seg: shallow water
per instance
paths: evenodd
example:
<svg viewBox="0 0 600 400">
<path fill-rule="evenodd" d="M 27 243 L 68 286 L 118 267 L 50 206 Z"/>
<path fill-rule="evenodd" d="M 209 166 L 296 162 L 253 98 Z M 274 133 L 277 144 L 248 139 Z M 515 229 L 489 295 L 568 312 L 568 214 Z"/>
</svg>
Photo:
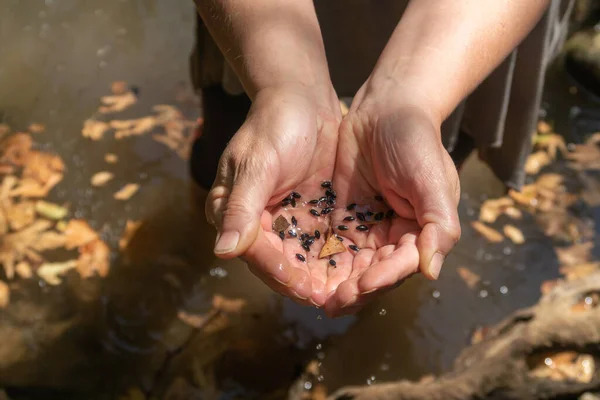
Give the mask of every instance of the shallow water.
<svg viewBox="0 0 600 400">
<path fill-rule="evenodd" d="M 476 160 L 471 160 L 463 173 L 463 197 L 460 207 L 464 236 L 447 261 L 440 280 L 432 283 L 418 276 L 366 308 L 360 315 L 331 321 L 319 310 L 300 306 L 274 295 L 247 271 L 241 261 L 219 261 L 210 253 L 215 234 L 198 213 L 198 204 L 190 200 L 187 164 L 147 135 L 118 141 L 107 138 L 95 143 L 80 136 L 82 122 L 93 114 L 100 96 L 108 94 L 110 81 L 126 80 L 140 89 L 139 103 L 125 115 L 146 115 L 153 104 L 174 104 L 182 84 L 189 89 L 187 57 L 192 47 L 195 15 L 191 3 L 162 0 L 47 0 L 43 2 L 4 0 L 0 7 L 0 115 L 14 128 L 24 128 L 31 122 L 45 123 L 47 130 L 37 141 L 61 155 L 69 168 L 65 178 L 50 198 L 71 204 L 75 217 L 87 219 L 114 248 L 111 273 L 101 284 L 69 279 L 65 286 L 49 287 L 33 282 L 26 283 L 7 311 L 0 314 L 0 348 L 10 345 L 2 333 L 17 331 L 30 339 L 30 349 L 23 361 L 0 373 L 0 386 L 6 387 L 14 398 L 113 398 L 131 386 L 157 394 L 177 372 L 176 364 L 162 375 L 155 372 L 162 367 L 166 349 L 176 348 L 191 331 L 174 323 L 178 309 L 205 312 L 214 293 L 247 299 L 248 305 L 222 335 L 204 337 L 194 354 L 201 354 L 224 398 L 264 398 L 265 394 L 286 388 L 312 358 L 322 361 L 323 382 L 330 390 L 345 385 L 399 379 L 414 379 L 446 370 L 460 350 L 468 344 L 474 327 L 495 323 L 515 309 L 532 304 L 538 299 L 540 282 L 558 277 L 558 264 L 551 239 L 545 238 L 531 217 L 519 225 L 530 240 L 518 248 L 508 242 L 492 246 L 471 230 L 467 222 L 477 218 L 478 207 L 484 198 L 502 195 L 502 188 Z M 545 109 L 570 140 L 579 141 L 582 135 L 598 128 L 600 117 L 591 111 L 594 107 L 568 91 L 570 83 L 558 72 L 553 75 Z M 90 175 L 107 167 L 102 158 L 106 152 L 116 153 L 121 160 L 114 170 L 118 177 L 105 188 L 89 188 Z M 117 243 L 127 219 L 145 221 L 125 253 L 119 253 Z M 125 182 L 141 182 L 141 192 L 125 203 L 114 202 L 111 194 Z M 462 265 L 483 276 L 481 286 L 470 291 L 455 272 Z M 55 329 L 59 322 L 69 323 L 68 336 L 55 341 L 44 341 L 43 332 Z M 198 114 L 197 107 L 190 102 L 177 104 L 191 120 Z M 571 113 L 571 105 L 578 104 L 584 113 Z M 599 221 L 600 212 L 592 209 L 592 217 Z"/>
</svg>

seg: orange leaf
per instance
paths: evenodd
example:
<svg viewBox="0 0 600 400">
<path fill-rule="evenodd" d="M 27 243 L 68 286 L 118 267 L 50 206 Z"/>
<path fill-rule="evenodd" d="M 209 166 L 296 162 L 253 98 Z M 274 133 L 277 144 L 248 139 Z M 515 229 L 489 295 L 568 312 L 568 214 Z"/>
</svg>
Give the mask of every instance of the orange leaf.
<svg viewBox="0 0 600 400">
<path fill-rule="evenodd" d="M 471 225 L 473 229 L 486 238 L 489 242 L 496 243 L 503 242 L 504 238 L 502 234 L 496 230 L 492 228 L 487 226 L 479 221 L 471 221 Z"/>
<path fill-rule="evenodd" d="M 503 231 L 507 238 L 508 237 L 513 243 L 518 244 L 522 244 L 525 242 L 525 238 L 521 230 L 516 227 L 508 224 L 504 226 Z"/>
<path fill-rule="evenodd" d="M 336 254 L 341 253 L 346 251 L 346 247 L 342 243 L 341 241 L 337 239 L 337 235 L 330 234 L 327 240 L 321 250 L 319 256 L 320 259 Z"/>
<path fill-rule="evenodd" d="M 129 183 L 124 186 L 117 192 L 112 196 L 117 200 L 121 200 L 123 201 L 127 200 L 133 196 L 139 189 L 139 185 L 134 183 Z"/>
<path fill-rule="evenodd" d="M 110 254 L 110 250 L 106 243 L 101 240 L 96 240 L 86 244 L 80 248 L 80 255 L 77 261 L 77 270 L 82 278 L 89 278 L 95 275 L 102 277 L 107 277 L 110 267 L 109 262 Z"/>
<path fill-rule="evenodd" d="M 458 266 L 457 271 L 460 277 L 466 284 L 470 289 L 473 289 L 480 281 L 481 277 L 468 269 L 464 267 L 459 267 Z"/>
</svg>

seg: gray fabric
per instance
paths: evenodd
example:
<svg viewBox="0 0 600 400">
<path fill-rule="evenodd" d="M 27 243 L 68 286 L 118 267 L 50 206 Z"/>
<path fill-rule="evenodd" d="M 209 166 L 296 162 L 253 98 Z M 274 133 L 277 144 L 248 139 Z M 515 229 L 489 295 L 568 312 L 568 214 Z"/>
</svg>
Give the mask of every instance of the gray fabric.
<svg viewBox="0 0 600 400">
<path fill-rule="evenodd" d="M 523 167 L 531 148 L 531 140 L 537 120 L 547 65 L 561 46 L 567 31 L 567 25 L 574 0 L 552 0 L 549 9 L 533 31 L 489 77 L 466 99 L 457 108 L 442 126 L 443 143 L 449 151 L 457 147 L 460 130 L 473 137 L 481 158 L 488 163 L 494 172 L 507 186 L 519 189 L 525 178 Z M 339 97 L 353 96 L 367 78 L 406 6 L 408 0 L 314 0 L 324 40 L 332 81 Z M 244 93 L 241 85 L 202 25 L 198 29 L 197 47 L 192 62 L 194 80 L 200 88 L 220 83 L 229 94 Z"/>
</svg>

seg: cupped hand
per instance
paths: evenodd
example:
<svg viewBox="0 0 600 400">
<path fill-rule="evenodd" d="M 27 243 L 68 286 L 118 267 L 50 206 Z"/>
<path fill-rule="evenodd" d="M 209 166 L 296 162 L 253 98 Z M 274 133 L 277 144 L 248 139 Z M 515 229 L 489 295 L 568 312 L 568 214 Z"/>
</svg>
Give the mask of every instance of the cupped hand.
<svg viewBox="0 0 600 400">
<path fill-rule="evenodd" d="M 419 271 L 431 279 L 437 279 L 444 259 L 460 237 L 460 227 L 457 210 L 460 193 L 458 174 L 453 162 L 440 141 L 440 121 L 422 105 L 405 102 L 399 95 L 385 96 L 385 92 L 362 89 L 356 97 L 349 113 L 341 124 L 335 171 L 333 179 L 337 193 L 337 200 L 340 205 L 357 204 L 351 212 L 341 207 L 332 213 L 332 226 L 344 239 L 344 244 L 357 246 L 360 250 L 339 254 L 335 270 L 330 268 L 326 285 L 327 296 L 325 307 L 328 314 L 335 316 L 354 313 L 374 297 L 396 286 L 409 276 Z"/>
<path fill-rule="evenodd" d="M 223 258 L 241 257 L 248 263 L 251 270 L 274 290 L 304 304 L 324 304 L 326 261 L 315 262 L 292 235 L 300 236 L 305 231 L 324 230 L 329 217 L 316 218 L 310 214 L 304 202 L 319 190 L 321 181 L 331 180 L 334 167 L 339 125 L 341 118 L 339 103 L 332 88 L 321 91 L 300 86 L 261 90 L 256 96 L 246 121 L 230 142 L 220 160 L 217 176 L 206 202 L 206 217 L 218 230 L 214 253 Z M 271 229 L 274 221 L 280 214 L 290 222 L 292 214 L 297 214 L 296 227 L 291 226 L 285 230 L 284 240 Z M 301 196 L 282 208 L 281 202 L 294 191 Z M 301 262 L 297 254 L 303 255 L 305 261 Z"/>
</svg>

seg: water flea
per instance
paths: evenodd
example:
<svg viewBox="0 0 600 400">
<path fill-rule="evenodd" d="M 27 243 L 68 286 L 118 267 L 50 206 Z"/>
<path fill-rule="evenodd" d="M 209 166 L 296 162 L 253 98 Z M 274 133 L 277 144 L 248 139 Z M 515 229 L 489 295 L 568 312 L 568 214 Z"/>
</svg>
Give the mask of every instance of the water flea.
<svg viewBox="0 0 600 400">
<path fill-rule="evenodd" d="M 366 218 L 364 214 L 360 212 L 357 212 L 356 214 L 356 218 L 361 221 L 366 221 Z"/>
<path fill-rule="evenodd" d="M 297 192 L 293 191 L 295 192 L 291 192 L 291 196 L 296 199 L 300 199 L 301 197 L 301 195 Z"/>
<path fill-rule="evenodd" d="M 330 259 L 329 262 L 330 265 L 335 267 L 336 265 L 336 261 L 332 259 Z"/>
<path fill-rule="evenodd" d="M 341 243 L 344 239 L 341 237 L 336 235 L 336 239 L 340 241 Z"/>
<path fill-rule="evenodd" d="M 302 233 L 300 237 L 301 240 L 304 240 L 310 236 L 306 233 Z"/>
<path fill-rule="evenodd" d="M 305 257 L 301 254 L 298 253 L 297 252 L 296 257 L 299 261 L 304 262 L 306 261 Z"/>
<path fill-rule="evenodd" d="M 355 219 L 356 218 L 352 216 L 348 216 L 343 219 L 345 221 L 354 221 Z"/>
<path fill-rule="evenodd" d="M 357 245 L 353 244 L 348 246 L 351 250 L 352 250 L 356 252 L 358 252 L 360 249 Z"/>
<path fill-rule="evenodd" d="M 316 238 L 316 239 L 320 239 L 321 235 L 320 231 L 319 230 L 315 230 L 314 234 Z"/>
<path fill-rule="evenodd" d="M 325 202 L 327 201 L 327 197 L 321 197 L 319 200 L 319 202 Z"/>
<path fill-rule="evenodd" d="M 291 218 L 292 226 L 296 227 L 297 225 L 297 220 L 293 215 Z"/>
<path fill-rule="evenodd" d="M 365 215 L 369 217 L 373 216 L 373 212 L 369 211 L 368 211 L 364 214 L 367 214 Z"/>
<path fill-rule="evenodd" d="M 384 200 L 382 196 L 380 195 L 376 195 L 375 198 L 375 200 L 379 201 L 383 201 Z"/>
<path fill-rule="evenodd" d="M 374 218 L 376 221 L 380 221 L 384 218 L 384 214 L 383 212 L 379 212 L 375 214 Z"/>
<path fill-rule="evenodd" d="M 336 204 L 336 202 L 335 198 L 331 198 L 327 200 L 327 205 L 332 206 Z"/>
<path fill-rule="evenodd" d="M 294 207 L 295 209 L 296 205 L 296 201 L 293 197 L 290 202 L 293 208 Z"/>
<path fill-rule="evenodd" d="M 350 204 L 346 207 L 347 212 L 348 211 L 350 211 L 354 210 L 355 206 L 356 208 L 356 203 L 352 203 Z"/>
<path fill-rule="evenodd" d="M 310 213 L 313 215 L 319 217 L 317 216 L 321 216 L 320 215 L 319 211 L 318 211 L 314 209 L 310 209 Z"/>
<path fill-rule="evenodd" d="M 345 231 L 348 230 L 348 226 L 344 225 L 339 225 L 338 224 L 337 229 L 341 231 Z"/>
<path fill-rule="evenodd" d="M 282 231 L 280 231 L 279 234 L 280 239 L 283 240 L 284 240 L 285 236 L 285 233 Z"/>
<path fill-rule="evenodd" d="M 330 188 L 332 186 L 332 182 L 330 181 L 324 181 L 321 183 L 321 187 L 324 188 Z"/>
<path fill-rule="evenodd" d="M 291 237 L 297 237 L 297 233 L 293 230 L 289 230 L 288 233 Z"/>
<path fill-rule="evenodd" d="M 322 215 L 326 215 L 330 213 L 335 209 L 331 207 L 326 207 L 328 208 L 324 208 L 321 212 Z"/>
<path fill-rule="evenodd" d="M 305 251 L 309 252 L 310 251 L 310 247 L 306 244 L 302 244 L 302 247 Z"/>
<path fill-rule="evenodd" d="M 313 204 L 318 204 L 319 200 L 318 199 L 315 199 L 311 200 L 307 203 L 312 204 L 315 205 Z"/>
<path fill-rule="evenodd" d="M 337 196 L 335 191 L 332 189 L 327 189 L 326 192 L 326 196 L 329 197 L 335 198 Z"/>
<path fill-rule="evenodd" d="M 284 207 L 290 205 L 291 201 L 291 199 L 287 198 L 283 200 L 282 199 L 281 206 L 283 206 Z"/>
<path fill-rule="evenodd" d="M 356 228 L 357 230 L 362 231 L 368 231 L 369 229 L 370 228 L 366 225 L 358 225 Z"/>
<path fill-rule="evenodd" d="M 305 244 L 309 246 L 313 244 L 314 243 L 314 239 L 309 238 L 307 239 L 306 239 L 304 244 Z"/>
<path fill-rule="evenodd" d="M 388 219 L 392 218 L 394 215 L 394 211 L 395 210 L 391 209 L 387 211 L 385 215 Z"/>
</svg>

